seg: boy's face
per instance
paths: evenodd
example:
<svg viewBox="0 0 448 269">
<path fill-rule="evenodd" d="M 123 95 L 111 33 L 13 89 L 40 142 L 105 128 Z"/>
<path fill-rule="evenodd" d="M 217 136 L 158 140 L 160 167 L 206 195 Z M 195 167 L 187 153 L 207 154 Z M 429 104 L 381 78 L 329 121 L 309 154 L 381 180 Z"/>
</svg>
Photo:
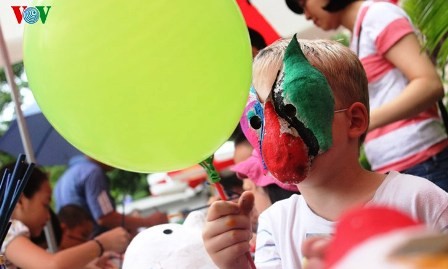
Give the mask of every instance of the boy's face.
<svg viewBox="0 0 448 269">
<path fill-rule="evenodd" d="M 319 71 L 310 65 L 306 59 L 289 59 L 299 54 L 296 47 L 289 51 L 291 43 L 286 52 L 284 63 L 280 71 L 272 70 L 278 74 L 269 84 L 264 78 L 262 85 L 258 85 L 254 78 L 254 88 L 256 92 L 250 92 L 261 98 L 248 103 L 246 110 L 247 119 L 251 133 L 256 134 L 265 166 L 278 180 L 285 183 L 296 184 L 304 180 L 307 176 L 314 158 L 318 155 L 328 150 L 332 144 L 332 128 L 334 105 L 334 99 L 330 88 L 325 78 Z"/>
<path fill-rule="evenodd" d="M 90 237 L 93 231 L 94 227 L 94 225 L 92 221 L 88 220 L 84 220 L 83 222 L 78 225 L 72 228 L 65 228 L 67 229 L 66 231 L 70 236 L 80 239 L 78 240 L 84 239 L 82 240 L 87 241 Z"/>
</svg>

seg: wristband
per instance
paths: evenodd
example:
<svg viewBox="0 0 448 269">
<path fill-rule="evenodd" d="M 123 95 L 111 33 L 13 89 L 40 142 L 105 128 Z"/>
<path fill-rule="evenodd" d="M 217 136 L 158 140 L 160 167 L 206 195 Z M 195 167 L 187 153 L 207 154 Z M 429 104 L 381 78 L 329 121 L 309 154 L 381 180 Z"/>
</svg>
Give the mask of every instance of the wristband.
<svg viewBox="0 0 448 269">
<path fill-rule="evenodd" d="M 98 246 L 100 250 L 100 252 L 98 256 L 99 257 L 101 257 L 103 255 L 104 251 L 104 247 L 102 243 L 97 239 L 92 239 L 92 241 L 94 241 Z"/>
</svg>

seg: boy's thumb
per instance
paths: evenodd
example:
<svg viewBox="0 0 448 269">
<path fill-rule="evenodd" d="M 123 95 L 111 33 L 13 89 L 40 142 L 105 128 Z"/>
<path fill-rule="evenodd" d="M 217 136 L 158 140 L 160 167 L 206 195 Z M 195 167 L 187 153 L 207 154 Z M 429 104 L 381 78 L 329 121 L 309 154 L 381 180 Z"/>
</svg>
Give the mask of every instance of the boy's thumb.
<svg viewBox="0 0 448 269">
<path fill-rule="evenodd" d="M 252 192 L 245 191 L 241 196 L 239 200 L 239 206 L 242 213 L 246 215 L 249 215 L 254 205 L 254 196 Z"/>
</svg>

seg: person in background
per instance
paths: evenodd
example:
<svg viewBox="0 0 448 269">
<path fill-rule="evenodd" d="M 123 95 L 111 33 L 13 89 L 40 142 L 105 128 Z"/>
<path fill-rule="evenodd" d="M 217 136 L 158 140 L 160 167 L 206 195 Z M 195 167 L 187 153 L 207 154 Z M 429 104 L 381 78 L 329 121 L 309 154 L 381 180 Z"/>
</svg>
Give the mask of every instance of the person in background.
<svg viewBox="0 0 448 269">
<path fill-rule="evenodd" d="M 383 174 L 366 170 L 359 163 L 360 146 L 368 129 L 369 119 L 369 102 L 367 77 L 360 61 L 354 53 L 338 42 L 329 40 L 298 40 L 295 36 L 291 39 L 280 40 L 260 51 L 253 63 L 253 80 L 251 92 L 258 100 L 248 114 L 247 119 L 253 129 L 259 130 L 258 135 L 262 157 L 267 169 L 275 178 L 283 183 L 296 185 L 301 194 L 277 202 L 265 210 L 258 218 L 257 243 L 255 262 L 257 268 L 303 268 L 304 257 L 302 250 L 303 243 L 315 236 L 331 236 L 335 224 L 344 212 L 355 207 L 377 205 L 394 208 L 426 224 L 430 228 L 443 231 L 448 225 L 448 194 L 427 179 L 393 171 L 387 174 Z M 251 225 L 251 212 L 254 206 L 254 196 L 252 192 L 244 192 L 238 202 L 216 201 L 209 208 L 203 235 L 204 245 L 209 255 L 219 268 L 251 268 L 246 254 L 250 251 Z"/>
<path fill-rule="evenodd" d="M 95 223 L 95 229 L 94 234 L 99 234 L 106 230 L 117 227 L 122 226 L 129 230 L 133 235 L 139 227 L 147 227 L 168 222 L 166 214 L 158 211 L 146 217 L 139 217 L 124 215 L 115 211 L 115 204 L 110 193 L 106 172 L 114 168 L 102 163 L 87 156 L 74 156 L 70 161 L 67 169 L 58 180 L 55 187 L 54 194 L 57 213 L 64 206 L 70 204 L 79 205 L 90 214 Z"/>
<path fill-rule="evenodd" d="M 81 207 L 77 205 L 73 205 L 69 204 L 64 206 L 59 210 L 58 217 L 63 232 L 62 235 L 62 239 L 59 248 L 61 250 L 78 245 L 87 241 L 90 240 L 92 235 L 94 226 L 94 222 L 89 214 Z"/>
<path fill-rule="evenodd" d="M 237 164 L 247 159 L 251 156 L 253 148 L 253 147 L 247 139 L 242 130 L 240 124 L 238 124 L 238 125 L 233 134 L 232 133 L 232 138 L 234 142 L 234 154 L 233 159 L 235 164 Z"/>
<path fill-rule="evenodd" d="M 53 230 L 54 239 L 54 243 L 57 247 L 60 245 L 62 238 L 62 232 L 63 234 L 61 227 L 57 214 L 54 212 L 52 208 L 49 208 L 50 220 L 51 227 Z M 31 241 L 37 245 L 41 246 L 42 248 L 47 249 L 49 248 L 47 240 L 45 231 L 43 230 L 39 236 L 35 237 L 31 237 Z"/>
<path fill-rule="evenodd" d="M 59 220 L 62 232 L 62 238 L 59 246 L 59 250 L 62 250 L 79 245 L 92 239 L 92 235 L 94 226 L 94 222 L 86 211 L 78 205 L 67 205 L 62 207 L 57 216 Z M 85 269 L 108 268 L 106 269 L 120 268 L 116 265 L 121 263 L 122 259 L 121 255 L 111 251 L 106 251 L 103 255 L 92 262 Z"/>
<path fill-rule="evenodd" d="M 239 198 L 243 191 L 243 182 L 237 178 L 234 172 L 226 173 L 228 172 L 224 173 L 220 173 L 220 175 L 221 181 L 219 182 L 223 188 L 224 191 L 226 195 L 229 200 L 234 200 Z M 207 204 L 209 205 L 215 201 L 220 200 L 219 194 L 213 189 L 213 193 L 208 200 Z"/>
<path fill-rule="evenodd" d="M 316 26 L 324 30 L 333 30 L 341 26 L 347 28 L 352 34 L 350 49 L 355 52 L 361 61 L 367 74 L 371 109 L 369 132 L 366 137 L 364 147 L 367 158 L 373 170 L 381 173 L 385 173 L 393 170 L 426 178 L 448 192 L 448 138 L 437 108 L 437 103 L 444 95 L 443 85 L 435 67 L 419 43 L 415 29 L 405 11 L 396 5 L 385 1 L 338 0 L 287 0 L 288 5 L 299 14 L 303 13 L 308 20 L 312 20 Z"/>
<path fill-rule="evenodd" d="M 122 228 L 117 228 L 96 237 L 75 247 L 63 250 L 53 254 L 32 242 L 30 238 L 40 235 L 45 225 L 50 218 L 49 208 L 51 200 L 51 188 L 47 174 L 43 172 L 37 167 L 35 167 L 28 182 L 15 207 L 11 219 L 12 224 L 9 229 L 1 248 L 0 254 L 5 256 L 6 260 L 6 267 L 9 269 L 21 268 L 22 269 L 39 269 L 43 268 L 52 269 L 77 269 L 86 267 L 97 258 L 102 256 L 104 251 L 112 251 L 120 253 L 124 252 L 130 241 L 130 236 L 128 232 Z M 4 174 L 5 170 L 13 171 L 14 164 L 10 164 L 2 168 L 1 173 Z"/>
</svg>

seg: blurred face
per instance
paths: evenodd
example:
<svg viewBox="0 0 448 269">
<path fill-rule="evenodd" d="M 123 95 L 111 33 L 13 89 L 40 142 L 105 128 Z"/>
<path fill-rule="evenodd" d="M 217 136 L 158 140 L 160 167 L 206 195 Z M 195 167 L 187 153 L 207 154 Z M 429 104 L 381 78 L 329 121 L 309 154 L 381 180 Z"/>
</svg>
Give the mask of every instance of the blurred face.
<svg viewBox="0 0 448 269">
<path fill-rule="evenodd" d="M 92 233 L 94 228 L 93 223 L 92 221 L 84 221 L 82 224 L 77 226 L 78 227 L 73 228 L 71 232 L 72 232 L 74 236 L 77 236 L 86 240 L 87 241 Z"/>
<path fill-rule="evenodd" d="M 328 4 L 329 0 L 301 0 L 299 2 L 303 8 L 305 16 L 307 20 L 312 20 L 315 25 L 320 28 L 324 30 L 334 30 L 338 28 L 340 24 L 339 16 L 335 13 L 329 13 L 322 8 Z"/>
<path fill-rule="evenodd" d="M 42 183 L 40 189 L 30 198 L 26 198 L 23 194 L 20 199 L 19 211 L 20 213 L 18 219 L 26 225 L 30 230 L 31 236 L 39 236 L 50 217 L 49 211 L 51 199 L 51 188 L 48 179 Z"/>
<path fill-rule="evenodd" d="M 256 186 L 252 180 L 247 178 L 243 180 L 243 187 L 244 191 L 251 191 L 254 195 L 254 206 L 258 214 L 260 214 L 272 204 L 268 195 L 263 189 L 264 188 Z"/>
<path fill-rule="evenodd" d="M 91 235 L 93 231 L 94 226 L 92 221 L 84 220 L 81 224 L 76 226 L 77 227 L 69 228 L 64 225 L 63 224 L 64 230 L 64 235 L 65 239 L 63 241 L 63 247 L 66 248 L 75 246 L 85 242 L 89 240 Z"/>
<path fill-rule="evenodd" d="M 245 160 L 251 156 L 253 148 L 252 147 L 248 142 L 244 142 L 235 146 L 234 157 L 234 159 L 233 157 L 235 163 L 239 163 Z"/>
</svg>

